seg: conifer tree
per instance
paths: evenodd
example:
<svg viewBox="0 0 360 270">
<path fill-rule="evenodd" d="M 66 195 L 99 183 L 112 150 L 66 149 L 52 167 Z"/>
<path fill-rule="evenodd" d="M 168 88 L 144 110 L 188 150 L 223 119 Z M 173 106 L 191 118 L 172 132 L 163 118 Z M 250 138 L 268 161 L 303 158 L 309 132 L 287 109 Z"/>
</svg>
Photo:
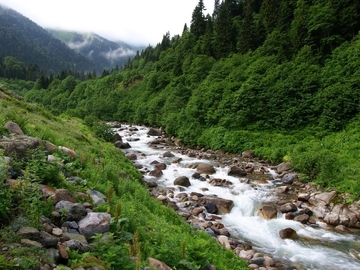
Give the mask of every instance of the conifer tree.
<svg viewBox="0 0 360 270">
<path fill-rule="evenodd" d="M 199 0 L 198 4 L 195 8 L 192 14 L 191 26 L 190 27 L 190 32 L 194 34 L 196 38 L 197 39 L 205 33 L 206 27 L 206 21 L 203 11 L 206 10 L 204 5 L 203 0 Z"/>
<path fill-rule="evenodd" d="M 250 50 L 252 50 L 256 48 L 256 39 L 254 34 L 255 32 L 255 26 L 253 18 L 253 9 L 252 5 L 250 1 L 248 1 L 248 2 L 245 9 L 245 16 L 244 21 L 241 28 L 240 37 L 237 46 L 238 46 L 238 50 L 239 52 L 244 54 L 248 52 Z"/>
</svg>

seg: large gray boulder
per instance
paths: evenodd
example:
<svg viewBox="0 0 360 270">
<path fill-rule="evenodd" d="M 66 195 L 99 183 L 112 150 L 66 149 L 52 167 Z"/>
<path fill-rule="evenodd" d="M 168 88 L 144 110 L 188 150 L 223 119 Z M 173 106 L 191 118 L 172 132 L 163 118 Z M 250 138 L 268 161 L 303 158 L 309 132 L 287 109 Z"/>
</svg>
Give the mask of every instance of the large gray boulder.
<svg viewBox="0 0 360 270">
<path fill-rule="evenodd" d="M 206 174 L 210 175 L 215 173 L 216 172 L 213 166 L 212 166 L 208 164 L 202 163 L 204 164 L 199 164 L 196 169 L 197 172 L 201 174 Z"/>
<path fill-rule="evenodd" d="M 104 233 L 108 231 L 110 227 L 111 215 L 107 213 L 105 213 L 89 212 L 86 217 L 82 219 L 78 222 L 79 228 L 79 232 L 83 235 L 88 239 L 98 233 Z"/>
</svg>

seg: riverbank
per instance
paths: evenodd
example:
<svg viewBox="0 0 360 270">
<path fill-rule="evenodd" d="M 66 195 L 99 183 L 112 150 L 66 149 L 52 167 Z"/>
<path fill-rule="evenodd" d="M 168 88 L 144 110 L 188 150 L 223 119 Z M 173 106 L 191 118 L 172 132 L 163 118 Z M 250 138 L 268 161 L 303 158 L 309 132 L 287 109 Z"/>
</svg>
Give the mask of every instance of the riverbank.
<svg viewBox="0 0 360 270">
<path fill-rule="evenodd" d="M 322 191 L 310 185 L 299 182 L 296 174 L 287 163 L 271 166 L 264 161 L 256 158 L 251 151 L 244 152 L 241 156 L 203 149 L 190 149 L 179 144 L 172 138 L 168 138 L 164 133 L 152 131 L 151 135 L 146 135 L 146 143 L 151 150 L 128 148 L 124 151 L 143 175 L 145 184 L 149 186 L 149 192 L 159 200 L 169 205 L 182 216 L 193 226 L 205 231 L 212 235 L 222 244 L 233 250 L 238 256 L 248 261 L 250 268 L 273 267 L 280 269 L 303 269 L 302 262 L 311 251 L 306 249 L 292 250 L 290 255 L 283 256 L 275 255 L 275 259 L 282 264 L 276 266 L 274 258 L 266 257 L 273 260 L 272 266 L 265 258 L 266 255 L 256 251 L 264 250 L 263 245 L 267 245 L 269 236 L 274 242 L 272 249 L 279 249 L 286 243 L 299 242 L 304 245 L 310 242 L 319 242 L 325 249 L 332 241 L 325 238 L 312 239 L 320 230 L 323 235 L 328 232 L 333 236 L 346 238 L 353 233 L 356 240 L 358 221 L 353 220 L 356 215 L 356 204 L 349 206 L 334 203 L 344 196 L 333 191 Z M 239 235 L 242 229 L 226 226 L 230 219 L 228 213 L 233 212 L 235 208 L 223 207 L 229 197 L 236 196 L 234 205 L 238 208 L 236 200 L 245 193 L 249 193 L 260 190 L 268 198 L 249 206 L 251 214 L 245 217 L 251 222 L 261 222 L 265 220 L 270 224 L 275 220 L 290 225 L 274 232 L 274 228 L 266 229 L 272 231 L 268 235 L 258 230 L 251 232 L 260 236 L 258 240 L 252 242 L 246 237 L 239 242 L 239 237 L 233 239 L 233 235 Z M 131 127 L 123 133 L 124 141 L 128 141 L 131 146 L 136 145 L 144 133 L 140 136 L 136 127 Z M 349 247 L 345 252 L 351 263 L 358 265 L 359 247 Z M 207 163 L 214 164 L 212 174 L 207 171 L 198 171 L 199 166 L 205 159 Z M 227 172 L 228 168 L 233 168 L 238 173 L 229 180 L 229 175 L 221 174 L 220 178 L 217 171 Z M 224 198 L 211 194 L 214 188 L 219 188 L 227 191 Z M 319 264 L 331 264 L 332 259 L 327 259 Z M 160 151 L 154 159 L 150 151 Z M 334 223 L 335 212 L 338 216 L 339 224 Z M 193 171 L 187 176 L 183 169 Z M 207 190 L 198 184 L 208 184 Z M 190 163 L 185 161 L 186 157 L 193 159 Z M 199 185 L 200 191 L 191 191 Z M 174 170 L 174 164 L 181 165 Z M 332 222 L 326 225 L 332 216 Z M 342 213 L 347 212 L 347 219 Z M 238 216 L 244 216 L 243 212 Z"/>
</svg>

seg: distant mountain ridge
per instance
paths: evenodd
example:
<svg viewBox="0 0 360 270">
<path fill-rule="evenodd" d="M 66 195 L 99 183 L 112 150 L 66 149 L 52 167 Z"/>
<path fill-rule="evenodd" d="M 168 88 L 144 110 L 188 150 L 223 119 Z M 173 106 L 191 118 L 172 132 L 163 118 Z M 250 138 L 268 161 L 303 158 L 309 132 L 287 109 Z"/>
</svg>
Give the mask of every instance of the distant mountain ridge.
<svg viewBox="0 0 360 270">
<path fill-rule="evenodd" d="M 93 61 L 105 69 L 111 69 L 117 66 L 120 67 L 124 65 L 128 59 L 136 55 L 136 50 L 141 49 L 130 45 L 122 41 L 116 42 L 110 41 L 94 33 L 82 33 L 74 31 L 59 30 L 51 29 L 46 30 L 55 38 L 63 42 L 70 48 Z"/>
<path fill-rule="evenodd" d="M 0 54 L 1 62 L 6 56 L 11 56 L 28 65 L 33 64 L 37 64 L 41 70 L 51 73 L 57 73 L 64 69 L 69 70 L 90 72 L 94 70 L 98 71 L 102 70 L 100 66 L 82 55 L 72 50 L 60 41 L 56 39 L 44 29 L 29 19 L 25 17 L 16 11 L 0 5 Z"/>
</svg>

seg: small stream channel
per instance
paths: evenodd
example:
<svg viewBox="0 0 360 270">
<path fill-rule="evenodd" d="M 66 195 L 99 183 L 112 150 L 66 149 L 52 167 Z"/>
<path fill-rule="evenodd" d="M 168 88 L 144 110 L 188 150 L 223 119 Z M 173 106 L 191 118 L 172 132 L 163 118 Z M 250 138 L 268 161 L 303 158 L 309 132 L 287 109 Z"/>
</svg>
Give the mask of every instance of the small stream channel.
<svg viewBox="0 0 360 270">
<path fill-rule="evenodd" d="M 360 235 L 356 233 L 339 233 L 329 229 L 324 223 L 318 222 L 313 227 L 291 220 L 287 220 L 283 214 L 279 213 L 276 219 L 266 220 L 258 216 L 259 206 L 265 202 L 277 202 L 277 196 L 274 190 L 276 186 L 276 181 L 254 185 L 240 182 L 238 177 L 232 177 L 227 175 L 228 168 L 220 166 L 211 160 L 199 159 L 180 154 L 173 149 L 151 148 L 148 143 L 156 138 L 147 135 L 148 128 L 140 126 L 134 126 L 138 130 L 130 132 L 126 125 L 121 125 L 124 127 L 116 131 L 122 136 L 124 142 L 128 141 L 131 147 L 124 152 L 129 153 L 137 153 L 136 163 L 151 171 L 154 167 L 150 164 L 154 160 L 168 164 L 161 177 L 155 178 L 145 174 L 144 179 L 151 181 L 155 181 L 161 186 L 174 188 L 174 195 L 181 192 L 195 192 L 210 195 L 216 194 L 218 197 L 234 201 L 234 206 L 230 213 L 222 215 L 222 222 L 229 231 L 232 237 L 244 241 L 250 242 L 257 251 L 262 252 L 297 269 L 352 270 L 360 269 Z M 216 173 L 211 177 L 225 179 L 232 183 L 229 188 L 213 186 L 206 181 L 199 181 L 191 177 L 195 171 L 192 165 L 199 163 L 208 163 L 215 167 Z M 188 176 L 192 185 L 184 190 L 174 186 L 173 181 L 180 176 Z M 297 233 L 299 238 L 295 240 L 280 238 L 279 231 L 285 228 L 293 228 Z M 171 151 L 174 157 L 167 158 L 162 155 L 167 151 Z M 267 173 L 276 180 L 276 173 L 269 168 Z M 176 159 L 181 162 L 172 162 Z"/>
</svg>

